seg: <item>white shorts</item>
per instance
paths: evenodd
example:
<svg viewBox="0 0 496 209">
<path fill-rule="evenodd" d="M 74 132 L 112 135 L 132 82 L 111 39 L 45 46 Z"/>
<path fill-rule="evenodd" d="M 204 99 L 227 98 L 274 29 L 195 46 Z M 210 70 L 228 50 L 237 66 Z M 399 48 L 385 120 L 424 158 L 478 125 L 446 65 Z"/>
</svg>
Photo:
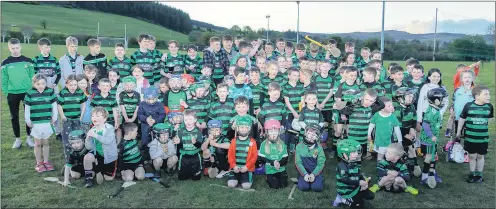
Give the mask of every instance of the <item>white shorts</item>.
<svg viewBox="0 0 496 209">
<path fill-rule="evenodd" d="M 50 123 L 44 123 L 40 124 L 33 124 L 33 126 L 31 130 L 31 136 L 35 138 L 36 139 L 47 139 L 54 133 Z"/>
<path fill-rule="evenodd" d="M 387 148 L 388 147 L 382 147 L 374 146 L 374 150 L 376 153 L 385 155 Z"/>
</svg>

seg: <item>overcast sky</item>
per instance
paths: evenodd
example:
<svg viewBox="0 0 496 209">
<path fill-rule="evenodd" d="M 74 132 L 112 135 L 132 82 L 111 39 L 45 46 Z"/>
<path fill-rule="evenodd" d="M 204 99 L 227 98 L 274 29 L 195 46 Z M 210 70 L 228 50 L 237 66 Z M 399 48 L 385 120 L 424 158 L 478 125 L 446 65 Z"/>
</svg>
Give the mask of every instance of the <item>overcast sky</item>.
<svg viewBox="0 0 496 209">
<path fill-rule="evenodd" d="M 198 20 L 220 26 L 229 28 L 235 24 L 241 27 L 248 25 L 254 30 L 267 27 L 267 20 L 266 15 L 270 14 L 270 29 L 282 31 L 289 29 L 296 30 L 297 24 L 297 2 L 163 2 L 163 3 L 182 10 L 188 13 L 192 19 Z M 401 30 L 413 33 L 432 33 L 433 29 L 436 7 L 439 8 L 438 15 L 438 21 L 446 20 L 485 19 L 494 22 L 495 18 L 495 2 L 386 2 L 385 25 L 385 30 Z M 382 2 L 300 2 L 300 31 L 324 33 L 368 32 L 381 30 L 382 12 Z"/>
</svg>

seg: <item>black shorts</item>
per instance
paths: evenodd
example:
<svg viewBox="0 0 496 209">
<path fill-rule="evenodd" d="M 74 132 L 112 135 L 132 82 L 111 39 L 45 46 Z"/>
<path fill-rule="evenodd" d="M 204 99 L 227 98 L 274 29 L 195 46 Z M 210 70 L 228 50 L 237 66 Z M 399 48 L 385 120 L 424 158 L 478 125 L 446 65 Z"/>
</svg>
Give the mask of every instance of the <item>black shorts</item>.
<svg viewBox="0 0 496 209">
<path fill-rule="evenodd" d="M 179 171 L 181 171 L 181 173 L 189 173 L 194 174 L 202 171 L 202 161 L 200 158 L 202 157 L 198 154 L 190 155 L 188 155 L 185 154 L 181 156 L 179 160 Z"/>
<path fill-rule="evenodd" d="M 400 128 L 403 140 L 402 139 L 402 143 L 403 147 L 407 147 L 413 144 L 413 141 L 410 140 L 405 138 L 405 136 L 409 134 L 410 130 L 410 128 Z"/>
<path fill-rule="evenodd" d="M 76 172 L 82 174 L 86 173 L 85 172 L 83 164 L 76 164 L 78 165 L 74 165 L 71 167 L 71 171 L 73 172 Z"/>
<path fill-rule="evenodd" d="M 248 172 L 244 173 L 240 173 L 242 172 L 236 173 L 232 171 L 229 174 L 228 181 L 230 180 L 234 180 L 238 181 L 239 184 L 248 183 L 252 183 L 253 181 L 253 172 L 246 171 Z"/>
<path fill-rule="evenodd" d="M 425 155 L 427 154 L 431 154 L 430 152 L 426 152 L 428 151 L 427 149 L 428 145 L 421 144 L 421 153 Z M 437 144 L 434 146 L 435 152 L 434 154 L 438 153 L 437 152 Z"/>
<path fill-rule="evenodd" d="M 325 110 L 327 111 L 322 111 L 322 116 L 323 114 L 324 121 L 329 123 L 329 127 L 331 125 L 332 121 L 332 114 L 333 116 L 332 110 Z"/>
<path fill-rule="evenodd" d="M 486 155 L 488 152 L 488 143 L 486 142 L 480 143 L 476 143 L 465 141 L 464 142 L 464 150 L 466 151 L 470 154 L 475 154 Z"/>
<path fill-rule="evenodd" d="M 333 110 L 332 113 L 332 120 L 333 120 L 335 124 L 346 124 L 347 121 L 345 121 L 341 119 L 341 115 L 338 110 Z"/>
<path fill-rule="evenodd" d="M 143 162 L 140 162 L 136 163 L 123 163 L 119 164 L 119 170 L 123 171 L 130 170 L 134 172 L 139 167 L 143 167 Z"/>
<path fill-rule="evenodd" d="M 107 164 L 104 164 L 104 157 L 99 155 L 100 154 L 96 154 L 95 157 L 97 159 L 98 165 L 97 164 L 94 168 L 95 173 L 100 173 L 100 172 L 104 175 L 114 177 L 116 173 L 117 167 L 117 160 L 114 161 Z"/>
<path fill-rule="evenodd" d="M 362 160 L 366 155 L 366 154 L 368 151 L 368 143 L 364 143 L 366 144 L 361 144 L 362 152 L 362 156 L 361 154 Z"/>
</svg>

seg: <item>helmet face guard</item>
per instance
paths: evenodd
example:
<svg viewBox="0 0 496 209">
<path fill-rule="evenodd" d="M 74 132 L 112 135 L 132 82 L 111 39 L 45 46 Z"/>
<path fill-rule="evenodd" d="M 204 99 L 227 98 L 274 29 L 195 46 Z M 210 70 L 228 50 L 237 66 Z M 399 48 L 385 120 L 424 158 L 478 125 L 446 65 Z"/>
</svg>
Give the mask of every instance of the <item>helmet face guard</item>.
<svg viewBox="0 0 496 209">
<path fill-rule="evenodd" d="M 338 156 L 342 159 L 348 162 L 354 162 L 359 161 L 357 160 L 361 158 L 362 152 L 362 148 L 360 144 L 356 141 L 355 140 L 345 139 L 346 140 L 341 140 L 337 145 Z M 351 158 L 353 153 L 357 153 L 357 155 L 353 157 L 355 158 L 353 159 Z"/>
<path fill-rule="evenodd" d="M 171 91 L 176 92 L 181 90 L 182 88 L 182 77 L 179 75 L 171 75 L 171 78 L 169 80 L 169 86 L 171 90 Z"/>
<path fill-rule="evenodd" d="M 439 109 L 443 108 L 446 103 L 447 97 L 448 96 L 446 90 L 443 88 L 436 88 L 429 90 L 427 93 L 427 98 L 430 104 Z"/>
<path fill-rule="evenodd" d="M 272 120 L 267 120 L 264 124 L 264 128 L 267 132 L 267 139 L 268 137 L 269 141 L 274 142 L 278 140 L 280 136 L 281 133 L 280 128 L 281 130 L 281 125 L 279 121 L 278 120 L 274 120 L 270 119 Z"/>
<path fill-rule="evenodd" d="M 311 146 L 320 141 L 320 129 L 318 125 L 308 125 L 305 129 L 304 143 L 310 146 Z"/>
<path fill-rule="evenodd" d="M 168 118 L 170 123 L 174 125 L 175 125 L 179 124 L 183 122 L 183 114 L 180 112 L 171 112 L 170 114 L 169 112 Z"/>
<path fill-rule="evenodd" d="M 69 140 L 68 140 L 70 148 L 70 149 L 77 152 L 83 150 L 85 147 L 85 142 L 86 134 L 81 130 L 73 130 L 75 131 L 71 131 L 69 135 Z"/>
</svg>

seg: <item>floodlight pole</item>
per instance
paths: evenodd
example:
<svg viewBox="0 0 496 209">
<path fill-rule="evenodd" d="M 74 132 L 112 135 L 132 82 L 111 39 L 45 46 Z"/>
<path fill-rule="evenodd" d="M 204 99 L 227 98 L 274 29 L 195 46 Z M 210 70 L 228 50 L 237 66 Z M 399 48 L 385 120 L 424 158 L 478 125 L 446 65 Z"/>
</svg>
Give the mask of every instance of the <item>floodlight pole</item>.
<svg viewBox="0 0 496 209">
<path fill-rule="evenodd" d="M 384 29 L 385 13 L 385 1 L 383 1 L 382 16 L 382 23 L 381 40 L 381 62 L 383 62 L 384 58 Z"/>
<path fill-rule="evenodd" d="M 299 43 L 299 18 L 300 10 L 299 5 L 300 1 L 296 1 L 298 10 L 297 21 L 297 33 L 296 42 Z"/>
<path fill-rule="evenodd" d="M 270 15 L 266 15 L 267 21 L 267 42 L 269 42 L 269 29 L 270 31 L 269 27 L 269 23 Z"/>
<path fill-rule="evenodd" d="M 126 50 L 128 48 L 127 35 L 127 24 L 124 25 L 125 33 L 124 40 L 125 44 L 124 42 L 125 45 Z"/>
<path fill-rule="evenodd" d="M 433 46 L 433 56 L 432 54 L 433 58 L 432 56 L 433 61 L 435 61 L 436 43 L 437 27 L 437 22 L 438 8 L 436 8 L 435 24 L 434 42 L 432 43 L 434 43 Z"/>
<path fill-rule="evenodd" d="M 99 23 L 98 21 L 97 28 L 97 40 L 99 36 Z"/>
</svg>

